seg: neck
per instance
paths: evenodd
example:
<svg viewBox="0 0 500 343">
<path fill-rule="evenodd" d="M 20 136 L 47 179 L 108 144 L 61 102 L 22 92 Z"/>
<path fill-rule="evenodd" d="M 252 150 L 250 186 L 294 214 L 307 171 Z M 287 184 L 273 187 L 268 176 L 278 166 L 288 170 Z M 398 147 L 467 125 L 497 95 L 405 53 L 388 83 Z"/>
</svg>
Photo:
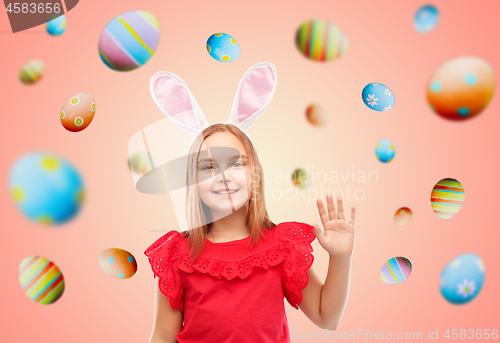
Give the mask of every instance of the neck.
<svg viewBox="0 0 500 343">
<path fill-rule="evenodd" d="M 229 215 L 219 219 L 212 223 L 211 228 L 209 232 L 209 236 L 213 239 L 228 239 L 233 240 L 248 237 L 250 232 L 246 225 L 247 214 L 248 208 L 248 203 Z"/>
</svg>

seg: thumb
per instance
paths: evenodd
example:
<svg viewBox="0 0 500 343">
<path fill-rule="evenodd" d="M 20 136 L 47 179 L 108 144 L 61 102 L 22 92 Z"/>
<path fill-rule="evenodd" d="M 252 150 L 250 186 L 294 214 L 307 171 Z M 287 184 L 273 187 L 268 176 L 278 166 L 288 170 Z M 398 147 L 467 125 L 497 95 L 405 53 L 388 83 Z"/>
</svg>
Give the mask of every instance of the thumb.
<svg viewBox="0 0 500 343">
<path fill-rule="evenodd" d="M 321 241 L 323 238 L 323 231 L 322 233 L 321 229 L 318 224 L 314 223 L 313 225 L 314 229 L 314 233 L 318 240 L 319 241 Z"/>
</svg>

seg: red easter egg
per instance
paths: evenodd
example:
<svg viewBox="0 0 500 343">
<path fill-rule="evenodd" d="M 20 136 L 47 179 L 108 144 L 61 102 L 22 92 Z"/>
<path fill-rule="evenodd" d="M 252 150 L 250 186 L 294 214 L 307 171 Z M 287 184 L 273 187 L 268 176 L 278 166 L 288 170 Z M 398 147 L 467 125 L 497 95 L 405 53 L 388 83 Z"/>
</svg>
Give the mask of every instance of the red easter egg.
<svg viewBox="0 0 500 343">
<path fill-rule="evenodd" d="M 67 100 L 64 104 L 60 113 L 61 123 L 65 129 L 71 132 L 78 132 L 83 130 L 90 125 L 94 116 L 96 107 L 94 99 L 89 93 L 78 93 Z"/>
</svg>

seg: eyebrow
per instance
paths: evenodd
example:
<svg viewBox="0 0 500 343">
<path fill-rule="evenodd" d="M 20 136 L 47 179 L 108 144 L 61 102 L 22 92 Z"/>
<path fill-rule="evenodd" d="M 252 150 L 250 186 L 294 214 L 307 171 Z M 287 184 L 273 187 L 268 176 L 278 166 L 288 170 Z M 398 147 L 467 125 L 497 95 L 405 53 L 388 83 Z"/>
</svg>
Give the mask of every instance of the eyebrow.
<svg viewBox="0 0 500 343">
<path fill-rule="evenodd" d="M 205 158 L 203 159 L 198 160 L 198 162 L 210 161 L 213 159 Z M 248 156 L 244 155 L 241 155 L 241 158 L 245 160 L 248 160 Z M 230 158 L 235 158 L 240 156 L 233 156 Z"/>
</svg>

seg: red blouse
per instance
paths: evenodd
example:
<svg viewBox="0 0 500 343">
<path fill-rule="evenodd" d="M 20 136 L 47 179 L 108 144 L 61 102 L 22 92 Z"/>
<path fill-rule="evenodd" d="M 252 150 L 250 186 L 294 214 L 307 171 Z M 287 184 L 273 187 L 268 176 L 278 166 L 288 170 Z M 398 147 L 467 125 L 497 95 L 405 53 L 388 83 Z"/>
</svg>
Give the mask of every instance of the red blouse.
<svg viewBox="0 0 500 343">
<path fill-rule="evenodd" d="M 289 330 L 284 303 L 284 297 L 296 310 L 302 299 L 302 291 L 308 283 L 308 270 L 314 261 L 311 243 L 315 238 L 313 226 L 297 222 L 284 222 L 271 229 L 262 229 L 265 237 L 256 245 L 248 247 L 250 237 L 228 242 L 214 243 L 206 238 L 204 248 L 193 264 L 189 266 L 188 241 L 177 231 L 170 231 L 155 242 L 145 251 L 155 276 L 159 277 L 159 285 L 161 292 L 169 298 L 170 306 L 174 309 L 179 309 L 184 316 L 184 323 L 176 338 L 179 343 L 203 342 L 232 343 L 275 343 L 290 342 Z"/>
</svg>

